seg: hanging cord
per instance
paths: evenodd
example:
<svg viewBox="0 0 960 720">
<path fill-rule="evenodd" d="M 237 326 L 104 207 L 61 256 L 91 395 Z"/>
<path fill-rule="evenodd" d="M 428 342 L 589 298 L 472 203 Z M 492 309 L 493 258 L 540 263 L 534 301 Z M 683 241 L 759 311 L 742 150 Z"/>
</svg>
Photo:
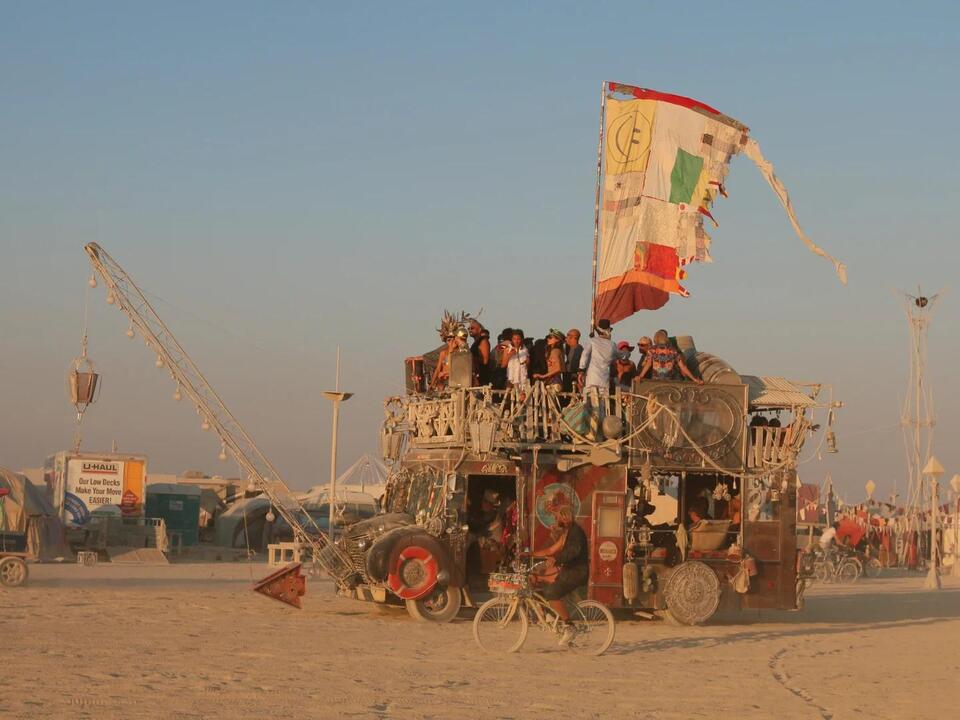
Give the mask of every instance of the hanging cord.
<svg viewBox="0 0 960 720">
<path fill-rule="evenodd" d="M 89 305 L 89 296 L 90 286 L 88 282 L 84 289 L 84 293 L 83 330 L 81 341 L 81 359 L 86 361 L 87 357 L 88 333 Z"/>
<path fill-rule="evenodd" d="M 88 358 L 88 336 L 90 281 L 85 284 L 83 296 L 83 328 L 81 340 L 81 355 L 73 361 L 73 372 L 78 372 L 81 364 L 85 363 L 90 364 Z M 80 451 L 82 441 L 81 426 L 83 415 L 83 411 L 77 406 L 76 422 L 73 437 L 73 450 L 75 453 Z M 95 281 L 94 276 L 91 276 L 91 280 Z"/>
<path fill-rule="evenodd" d="M 244 503 L 243 510 L 244 535 L 246 550 L 246 558 L 250 582 L 252 583 L 254 579 L 252 569 L 252 558 L 250 548 L 249 528 L 248 527 L 246 507 L 246 497 L 241 501 Z M 243 468 L 238 464 L 238 473 L 242 478 L 243 472 Z"/>
</svg>

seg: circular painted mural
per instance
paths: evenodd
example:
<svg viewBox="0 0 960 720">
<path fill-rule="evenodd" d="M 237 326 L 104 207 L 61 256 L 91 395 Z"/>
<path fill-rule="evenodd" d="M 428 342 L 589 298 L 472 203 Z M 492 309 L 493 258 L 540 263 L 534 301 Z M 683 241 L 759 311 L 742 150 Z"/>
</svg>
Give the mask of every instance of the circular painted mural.
<svg viewBox="0 0 960 720">
<path fill-rule="evenodd" d="M 551 527 L 556 524 L 556 513 L 563 506 L 569 506 L 575 519 L 579 514 L 581 502 L 578 496 L 571 486 L 561 483 L 553 483 L 544 487 L 542 495 L 537 499 L 536 510 L 539 521 L 544 527 Z"/>
</svg>

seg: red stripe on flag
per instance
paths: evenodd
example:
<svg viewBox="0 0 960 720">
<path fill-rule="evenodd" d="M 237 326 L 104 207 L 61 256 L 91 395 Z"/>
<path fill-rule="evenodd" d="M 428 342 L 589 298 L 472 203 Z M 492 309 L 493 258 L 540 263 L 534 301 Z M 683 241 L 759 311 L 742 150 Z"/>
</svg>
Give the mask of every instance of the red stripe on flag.
<svg viewBox="0 0 960 720">
<path fill-rule="evenodd" d="M 691 98 L 663 92 L 621 84 L 622 83 L 609 82 L 608 86 L 611 92 L 618 92 L 629 93 L 638 99 L 647 99 L 668 102 L 692 109 L 701 109 L 716 115 L 721 115 L 720 111 L 706 104 Z"/>
<path fill-rule="evenodd" d="M 642 282 L 628 280 L 607 289 L 601 288 L 595 299 L 595 308 L 596 316 L 609 319 L 611 323 L 616 323 L 641 310 L 656 310 L 666 304 L 669 299 L 669 292 Z"/>
</svg>

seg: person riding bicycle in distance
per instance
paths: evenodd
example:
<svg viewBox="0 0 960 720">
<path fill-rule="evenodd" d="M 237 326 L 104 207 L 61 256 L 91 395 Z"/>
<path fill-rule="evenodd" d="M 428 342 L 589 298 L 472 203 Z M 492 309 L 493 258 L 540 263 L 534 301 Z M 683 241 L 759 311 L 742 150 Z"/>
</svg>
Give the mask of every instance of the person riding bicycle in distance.
<svg viewBox="0 0 960 720">
<path fill-rule="evenodd" d="M 540 576 L 545 581 L 540 590 L 541 595 L 548 601 L 551 607 L 565 623 L 570 619 L 565 599 L 567 595 L 588 583 L 589 575 L 589 551 L 587 538 L 583 530 L 574 520 L 572 510 L 569 505 L 564 505 L 555 512 L 556 524 L 552 530 L 556 537 L 555 542 L 547 548 L 536 553 L 538 557 L 547 557 L 553 559 L 553 564 L 558 570 L 552 582 L 549 581 L 549 570 Z M 565 632 L 561 642 L 568 639 L 571 633 Z"/>
</svg>

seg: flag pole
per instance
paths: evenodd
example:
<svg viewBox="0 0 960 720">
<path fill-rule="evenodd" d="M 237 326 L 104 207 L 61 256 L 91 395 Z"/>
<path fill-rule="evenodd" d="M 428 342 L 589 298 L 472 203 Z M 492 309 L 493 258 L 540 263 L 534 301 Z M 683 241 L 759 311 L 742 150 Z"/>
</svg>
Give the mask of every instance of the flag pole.
<svg viewBox="0 0 960 720">
<path fill-rule="evenodd" d="M 588 331 L 592 332 L 596 324 L 596 304 L 597 270 L 600 216 L 601 190 L 602 166 L 604 135 L 606 94 L 607 82 L 603 80 L 601 88 L 601 108 L 597 160 L 597 176 L 595 196 L 595 221 L 593 247 L 591 299 L 590 316 L 590 327 Z"/>
</svg>

